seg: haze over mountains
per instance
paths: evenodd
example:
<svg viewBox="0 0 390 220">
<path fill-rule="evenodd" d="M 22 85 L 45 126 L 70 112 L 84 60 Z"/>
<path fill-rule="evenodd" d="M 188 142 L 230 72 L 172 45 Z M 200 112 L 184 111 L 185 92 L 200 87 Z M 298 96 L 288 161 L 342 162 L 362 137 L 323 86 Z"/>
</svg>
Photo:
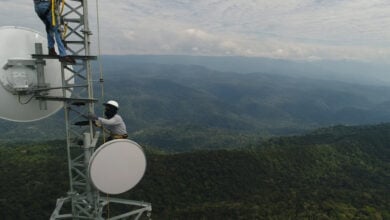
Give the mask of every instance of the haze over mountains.
<svg viewBox="0 0 390 220">
<path fill-rule="evenodd" d="M 207 136 L 212 135 L 223 139 L 237 135 L 246 135 L 260 137 L 266 137 L 276 135 L 287 135 L 305 133 L 311 129 L 339 124 L 368 124 L 388 122 L 390 118 L 390 89 L 382 76 L 385 72 L 385 67 L 358 63 L 323 62 L 301 63 L 288 61 L 254 58 L 232 57 L 149 56 L 103 56 L 105 99 L 116 99 L 122 104 L 120 112 L 128 125 L 130 137 L 142 142 L 163 148 L 174 148 L 182 143 L 191 143 L 195 137 L 205 141 Z M 59 114 L 43 121 L 25 124 L 5 122 L 1 123 L 1 139 L 28 139 L 63 138 L 63 114 Z M 96 82 L 96 96 L 100 96 L 99 86 Z M 212 142 L 200 146 L 207 148 L 212 147 Z M 97 114 L 102 111 L 99 103 L 96 107 Z M 185 145 L 190 148 L 196 146 Z"/>
<path fill-rule="evenodd" d="M 213 56 L 191 56 L 169 55 L 128 55 L 124 56 L 103 56 L 103 60 L 108 67 L 111 62 L 118 64 L 140 63 L 178 65 L 193 65 L 202 66 L 212 70 L 223 72 L 248 73 L 262 73 L 279 74 L 291 76 L 299 76 L 317 79 L 323 79 L 364 84 L 385 85 L 390 85 L 390 64 L 379 63 L 370 63 L 348 60 L 313 60 L 310 62 L 265 58 L 255 57 L 247 57 L 227 56 L 223 57 Z"/>
</svg>

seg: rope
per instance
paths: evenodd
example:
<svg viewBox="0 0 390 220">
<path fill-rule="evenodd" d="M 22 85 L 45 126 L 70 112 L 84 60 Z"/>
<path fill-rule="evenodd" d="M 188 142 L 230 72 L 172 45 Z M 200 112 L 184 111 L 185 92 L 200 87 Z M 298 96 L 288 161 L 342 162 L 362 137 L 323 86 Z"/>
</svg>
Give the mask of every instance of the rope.
<svg viewBox="0 0 390 220">
<path fill-rule="evenodd" d="M 66 22 L 64 25 L 64 30 L 62 34 L 62 39 L 64 39 L 66 35 L 68 28 L 68 26 Z"/>
<path fill-rule="evenodd" d="M 105 101 L 104 100 L 104 88 L 103 71 L 101 57 L 101 52 L 100 35 L 100 28 L 99 11 L 99 0 L 96 0 L 96 9 L 97 27 L 98 49 L 98 54 L 97 58 L 99 66 L 100 80 L 99 78 L 101 90 L 101 100 Z M 103 142 L 105 143 L 106 141 L 105 132 L 103 132 Z"/>
<path fill-rule="evenodd" d="M 66 39 L 65 38 L 67 31 L 68 27 L 67 23 L 64 23 L 63 26 L 64 29 L 62 33 L 62 39 Z M 64 10 L 65 4 L 65 0 L 62 0 L 61 4 L 62 2 L 60 13 L 59 13 L 61 17 L 62 15 Z"/>
<path fill-rule="evenodd" d="M 60 14 L 61 16 L 64 10 L 65 2 L 65 1 L 66 0 L 62 0 L 62 4 Z"/>
<path fill-rule="evenodd" d="M 100 78 L 99 80 L 101 89 L 101 100 L 105 101 L 104 100 L 104 88 L 103 71 L 101 57 L 100 29 L 99 10 L 99 0 L 96 0 L 96 14 L 97 22 L 96 20 L 97 25 L 97 29 L 98 47 L 98 54 L 97 58 L 99 66 L 99 70 Z M 109 194 L 106 194 L 107 198 L 107 219 L 110 219 L 110 207 Z M 105 134 L 103 125 L 102 124 L 103 134 L 103 141 L 105 144 L 106 140 L 106 136 Z"/>
<path fill-rule="evenodd" d="M 58 7 L 56 7 L 57 1 L 55 0 L 51 0 L 51 7 L 52 21 L 52 25 L 53 27 L 56 26 L 56 15 L 58 14 L 60 18 L 61 17 L 63 13 L 65 5 L 65 0 L 62 0 L 61 2 L 61 10 L 57 11 L 55 10 L 58 9 L 60 6 L 59 2 L 58 5 Z M 67 24 L 62 25 L 64 26 L 64 30 L 62 31 L 61 32 L 61 37 L 63 41 L 66 35 L 67 29 Z M 59 21 L 59 26 L 61 26 L 61 21 L 60 23 Z M 59 17 L 60 22 L 61 20 Z"/>
<path fill-rule="evenodd" d="M 110 218 L 110 207 L 109 198 L 109 194 L 106 194 L 107 202 L 108 200 L 107 207 L 107 220 L 111 219 Z"/>
<path fill-rule="evenodd" d="M 52 26 L 54 27 L 56 25 L 55 12 L 55 0 L 52 0 L 51 3 L 51 7 L 52 21 Z"/>
</svg>

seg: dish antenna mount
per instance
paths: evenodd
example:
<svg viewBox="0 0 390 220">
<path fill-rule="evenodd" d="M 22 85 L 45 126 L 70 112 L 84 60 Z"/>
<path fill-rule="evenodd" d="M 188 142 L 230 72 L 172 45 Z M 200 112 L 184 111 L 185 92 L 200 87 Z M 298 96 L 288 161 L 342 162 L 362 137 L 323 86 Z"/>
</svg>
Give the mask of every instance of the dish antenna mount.
<svg viewBox="0 0 390 220">
<path fill-rule="evenodd" d="M 42 47 L 47 48 L 46 39 L 39 33 L 30 29 L 10 26 L 0 28 L 0 98 L 1 102 L 0 109 L 0 118 L 12 121 L 23 122 L 27 122 L 39 120 L 47 117 L 59 111 L 63 106 L 63 102 L 47 102 L 41 97 L 52 97 L 63 96 L 69 98 L 71 95 L 71 89 L 63 94 L 62 87 L 62 77 L 58 72 L 61 68 L 60 63 L 56 60 L 33 59 L 30 54 L 43 54 Z M 69 70 L 64 70 L 64 78 L 70 86 L 74 84 L 74 80 L 72 74 Z M 12 44 L 12 48 L 8 47 Z"/>
</svg>

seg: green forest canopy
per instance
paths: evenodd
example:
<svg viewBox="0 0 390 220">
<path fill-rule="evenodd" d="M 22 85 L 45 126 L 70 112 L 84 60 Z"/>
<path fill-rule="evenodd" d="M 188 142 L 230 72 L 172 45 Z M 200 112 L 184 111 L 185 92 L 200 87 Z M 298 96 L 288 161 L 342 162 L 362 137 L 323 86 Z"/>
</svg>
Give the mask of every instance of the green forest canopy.
<svg viewBox="0 0 390 220">
<path fill-rule="evenodd" d="M 153 206 L 152 218 L 157 219 L 375 219 L 390 219 L 389 183 L 390 124 L 381 125 L 352 127 L 339 126 L 318 130 L 310 134 L 302 136 L 274 138 L 256 143 L 241 149 L 202 150 L 182 153 L 167 153 L 147 147 L 146 152 L 148 163 L 147 171 L 142 181 L 131 191 L 119 196 L 123 198 L 151 202 Z M 6 145 L 0 146 L 0 174 L 1 178 L 0 189 L 0 215 L 6 219 L 48 219 L 55 206 L 56 198 L 65 196 L 68 189 L 67 173 L 64 143 L 59 140 L 45 143 Z"/>
</svg>

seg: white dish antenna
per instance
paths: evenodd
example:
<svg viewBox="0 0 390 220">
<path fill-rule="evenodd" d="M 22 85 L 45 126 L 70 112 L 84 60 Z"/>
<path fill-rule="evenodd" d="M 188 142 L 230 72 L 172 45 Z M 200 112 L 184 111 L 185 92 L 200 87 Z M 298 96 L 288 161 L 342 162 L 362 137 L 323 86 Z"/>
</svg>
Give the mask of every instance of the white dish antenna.
<svg viewBox="0 0 390 220">
<path fill-rule="evenodd" d="M 32 91 L 36 88 L 38 83 L 36 65 L 36 60 L 30 56 L 35 53 L 35 43 L 41 43 L 43 48 L 43 53 L 47 55 L 47 40 L 39 32 L 25 28 L 8 26 L 6 27 L 0 27 L 0 118 L 12 121 L 23 122 L 27 122 L 39 120 L 47 117 L 55 113 L 63 107 L 63 101 L 46 101 L 45 108 L 41 107 L 42 101 L 35 99 Z M 44 79 L 48 87 L 62 87 L 61 64 L 57 59 L 46 59 L 46 65 L 44 65 Z M 58 96 L 62 97 L 63 93 L 61 89 L 47 90 L 47 96 Z M 73 84 L 75 80 L 71 79 L 72 74 L 69 70 L 65 70 L 65 78 L 70 79 L 68 83 Z M 70 97 L 71 93 L 67 92 L 65 97 Z"/>
<path fill-rule="evenodd" d="M 133 188 L 142 178 L 146 169 L 146 158 L 142 149 L 137 143 L 126 139 L 118 139 L 107 142 L 99 147 L 92 156 L 89 165 L 89 173 L 91 181 L 96 188 L 102 192 L 109 194 L 119 194 L 127 191 Z"/>
</svg>

